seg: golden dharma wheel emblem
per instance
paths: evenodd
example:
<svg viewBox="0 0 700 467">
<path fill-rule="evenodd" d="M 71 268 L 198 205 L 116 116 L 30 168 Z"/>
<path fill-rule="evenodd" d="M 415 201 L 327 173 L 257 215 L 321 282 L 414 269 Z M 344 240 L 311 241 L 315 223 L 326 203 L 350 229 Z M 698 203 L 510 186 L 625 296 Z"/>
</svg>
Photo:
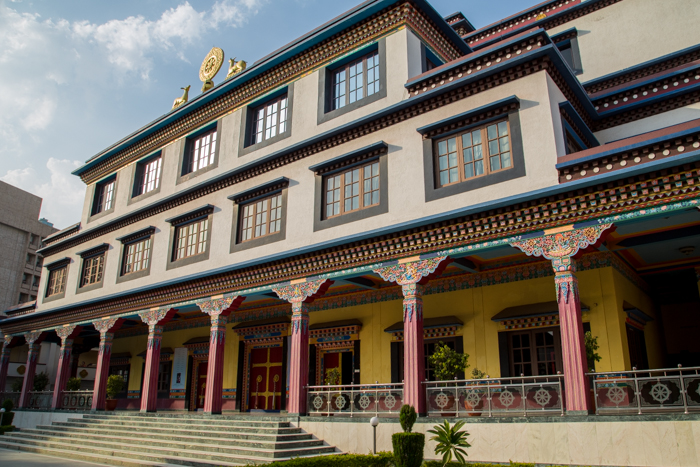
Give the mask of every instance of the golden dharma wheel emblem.
<svg viewBox="0 0 700 467">
<path fill-rule="evenodd" d="M 222 49 L 217 47 L 213 47 L 206 56 L 200 68 L 199 75 L 200 80 L 204 82 L 212 79 L 220 70 L 224 60 L 224 53 Z"/>
</svg>

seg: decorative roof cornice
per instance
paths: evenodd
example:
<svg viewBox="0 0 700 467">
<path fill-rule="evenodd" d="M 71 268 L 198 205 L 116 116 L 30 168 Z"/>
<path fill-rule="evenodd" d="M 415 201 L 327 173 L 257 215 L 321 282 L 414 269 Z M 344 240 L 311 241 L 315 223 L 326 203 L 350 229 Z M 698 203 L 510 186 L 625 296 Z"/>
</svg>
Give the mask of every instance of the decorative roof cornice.
<svg viewBox="0 0 700 467">
<path fill-rule="evenodd" d="M 197 219 L 210 214 L 214 211 L 214 206 L 210 204 L 204 205 L 189 211 L 167 219 L 164 221 L 173 225 L 178 225 L 192 220 Z"/>
<path fill-rule="evenodd" d="M 43 243 L 47 245 L 54 243 L 69 236 L 73 235 L 79 232 L 82 223 L 79 222 L 44 238 Z M 37 252 L 41 253 L 42 249 Z"/>
<path fill-rule="evenodd" d="M 228 197 L 226 198 L 238 204 L 243 202 L 247 202 L 277 191 L 288 186 L 289 184 L 289 179 L 285 177 L 280 177 L 261 184 Z"/>
<path fill-rule="evenodd" d="M 117 238 L 115 239 L 123 244 L 127 244 L 154 234 L 156 229 L 154 226 L 148 226 L 137 231 Z"/>
<path fill-rule="evenodd" d="M 402 26 L 408 26 L 445 61 L 451 61 L 471 50 L 425 0 L 372 0 L 365 3 L 278 51 L 254 64 L 248 69 L 154 121 L 91 159 L 72 173 L 80 176 L 85 183 L 90 184 L 126 165 L 182 137 L 205 124 L 237 109 L 278 87 L 289 83 L 369 42 L 375 41 Z"/>
<path fill-rule="evenodd" d="M 105 243 L 100 244 L 81 251 L 75 253 L 82 258 L 86 258 L 103 252 L 109 250 L 109 244 Z"/>
<path fill-rule="evenodd" d="M 324 174 L 330 171 L 342 168 L 373 157 L 376 157 L 383 153 L 386 153 L 388 149 L 388 145 L 384 141 L 380 141 L 364 147 L 322 162 L 309 167 L 310 170 L 318 174 Z"/>
</svg>

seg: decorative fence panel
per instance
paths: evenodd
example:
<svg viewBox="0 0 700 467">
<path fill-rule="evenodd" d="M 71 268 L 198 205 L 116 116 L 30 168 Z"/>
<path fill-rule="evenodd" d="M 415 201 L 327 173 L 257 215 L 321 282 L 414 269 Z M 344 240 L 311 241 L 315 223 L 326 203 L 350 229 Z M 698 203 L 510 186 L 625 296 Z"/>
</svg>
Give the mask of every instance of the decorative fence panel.
<svg viewBox="0 0 700 467">
<path fill-rule="evenodd" d="M 485 415 L 490 416 L 515 416 L 564 414 L 563 393 L 563 375 L 555 375 L 543 377 L 522 377 L 475 380 L 464 380 L 425 382 L 428 411 L 428 415 L 457 416 L 463 415 L 476 416 Z"/>
<path fill-rule="evenodd" d="M 15 408 L 18 406 L 21 392 L 0 392 L 0 406 L 5 400 L 9 399 L 12 401 L 13 405 Z"/>
<path fill-rule="evenodd" d="M 356 385 L 308 386 L 308 403 L 307 408 L 309 415 L 347 415 L 352 416 L 359 415 L 398 414 L 403 403 L 403 384 L 396 384 Z"/>
<path fill-rule="evenodd" d="M 51 407 L 53 395 L 53 391 L 33 391 L 29 393 L 29 399 L 27 407 L 29 409 L 50 409 Z"/>
<path fill-rule="evenodd" d="M 79 390 L 77 391 L 62 391 L 62 404 L 60 408 L 74 410 L 87 410 L 91 409 L 93 397 L 93 390 Z"/>
<path fill-rule="evenodd" d="M 639 370 L 622 372 L 600 373 L 588 374 L 592 379 L 592 386 L 595 397 L 596 414 L 638 413 L 685 412 L 700 410 L 700 367 L 680 368 L 671 369 Z"/>
</svg>

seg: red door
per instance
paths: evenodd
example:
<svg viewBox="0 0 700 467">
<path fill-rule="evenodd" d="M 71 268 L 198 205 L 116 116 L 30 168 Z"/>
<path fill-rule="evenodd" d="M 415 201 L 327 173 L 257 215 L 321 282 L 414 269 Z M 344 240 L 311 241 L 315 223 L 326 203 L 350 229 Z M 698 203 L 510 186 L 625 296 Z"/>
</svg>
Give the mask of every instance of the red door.
<svg viewBox="0 0 700 467">
<path fill-rule="evenodd" d="M 198 366 L 198 376 L 196 389 L 197 393 L 196 398 L 196 405 L 197 409 L 203 409 L 204 407 L 205 396 L 206 382 L 208 366 L 208 362 L 200 362 Z"/>
<path fill-rule="evenodd" d="M 336 369 L 338 370 L 338 376 L 342 375 L 341 361 L 340 357 L 341 353 L 335 352 L 333 353 L 325 353 L 323 356 L 323 369 L 324 373 L 322 376 L 323 382 L 321 383 L 325 385 L 332 383 L 336 385 L 341 383 L 339 381 L 332 382 L 329 378 L 329 370 Z"/>
<path fill-rule="evenodd" d="M 274 348 L 252 349 L 250 358 L 251 364 L 251 368 L 249 386 L 249 401 L 248 408 L 251 410 L 280 410 L 281 406 L 282 388 L 282 347 L 272 347 Z"/>
</svg>

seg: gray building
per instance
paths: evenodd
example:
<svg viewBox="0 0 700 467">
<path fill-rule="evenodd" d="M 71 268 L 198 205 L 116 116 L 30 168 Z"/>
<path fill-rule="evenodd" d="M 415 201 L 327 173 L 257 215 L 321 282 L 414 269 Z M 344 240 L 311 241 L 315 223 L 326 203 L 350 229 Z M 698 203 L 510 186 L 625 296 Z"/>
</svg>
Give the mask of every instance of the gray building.
<svg viewBox="0 0 700 467">
<path fill-rule="evenodd" d="M 41 247 L 44 238 L 57 231 L 52 225 L 39 217 L 42 202 L 41 198 L 1 181 L 0 182 L 0 310 L 4 310 L 19 304 L 35 300 L 37 296 L 42 268 L 42 257 L 35 252 Z"/>
</svg>

